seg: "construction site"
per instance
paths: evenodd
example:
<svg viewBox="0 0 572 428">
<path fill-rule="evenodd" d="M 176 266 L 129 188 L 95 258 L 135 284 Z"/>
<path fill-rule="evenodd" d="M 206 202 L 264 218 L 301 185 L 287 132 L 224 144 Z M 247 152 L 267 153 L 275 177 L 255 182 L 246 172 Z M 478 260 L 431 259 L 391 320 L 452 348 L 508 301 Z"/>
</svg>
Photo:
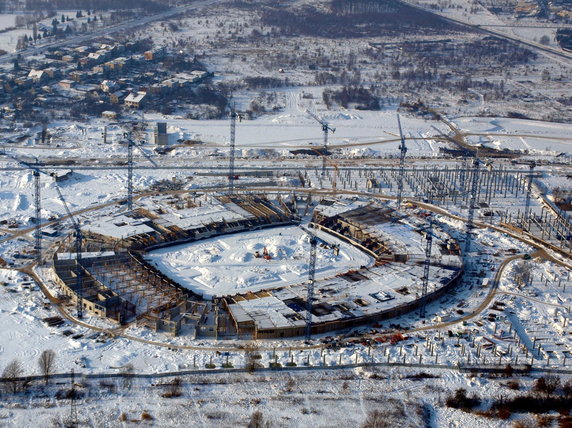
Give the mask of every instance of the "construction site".
<svg viewBox="0 0 572 428">
<path fill-rule="evenodd" d="M 467 270 L 472 277 L 478 265 L 467 263 L 467 256 L 484 254 L 482 243 L 475 243 L 475 228 L 489 227 L 512 236 L 526 234 L 526 242 L 541 244 L 561 254 L 569 254 L 568 216 L 542 193 L 542 174 L 533 160 L 515 168 L 512 153 L 509 162 L 481 160 L 478 152 L 465 152 L 460 162 L 453 158 L 444 166 L 406 166 L 407 143 L 398 117 L 400 136 L 398 165 L 371 168 L 342 166 L 331 156 L 328 136 L 336 130 L 314 114 L 310 115 L 323 129 L 323 145 L 309 154 L 322 163 L 311 167 L 236 167 L 235 131 L 238 114 L 231 110 L 228 165 L 195 172 L 194 179 L 201 177 L 223 184 L 186 189 L 183 181 L 165 180 L 155 183 L 151 193 L 134 195 L 134 147 L 158 168 L 162 168 L 126 135 L 127 161 L 127 198 L 122 209 L 93 209 L 87 221 L 75 218 L 56 181 L 55 187 L 73 230 L 59 241 L 60 224 L 44 233 L 40 221 L 36 224 L 34 253 L 38 264 L 43 263 L 42 239 L 58 243 L 50 251 L 53 266 L 50 277 L 59 289 L 60 300 L 75 308 L 80 319 L 85 311 L 121 326 L 138 325 L 179 337 L 222 339 L 269 339 L 318 335 L 328 332 L 349 331 L 416 312 L 425 320 L 427 305 L 457 291 L 457 285 L 473 281 L 465 278 Z M 58 168 L 48 172 L 29 161 L 8 155 L 34 174 L 36 218 L 41 218 L 41 176 L 58 177 Z"/>
<path fill-rule="evenodd" d="M 373 200 L 326 199 L 317 204 L 311 217 L 303 222 L 293 198 L 269 199 L 260 195 L 195 196 L 186 200 L 182 197 L 157 197 L 141 200 L 133 211 L 119 216 L 96 218 L 83 231 L 83 251 L 79 266 L 73 251 L 74 240 L 70 239 L 54 257 L 54 276 L 73 304 L 81 300 L 82 309 L 122 324 L 136 321 L 157 331 L 165 331 L 177 335 L 185 325 L 184 331 L 202 337 L 272 338 L 303 335 L 311 315 L 311 334 L 343 329 L 409 312 L 440 296 L 457 283 L 464 271 L 458 243 L 443 231 L 430 226 L 426 218 L 404 214 Z M 281 229 L 287 225 L 295 225 L 302 233 L 315 238 L 319 247 L 334 257 L 346 254 L 346 245 L 364 253 L 364 258 L 350 257 L 366 265 L 344 265 L 342 272 L 320 274 L 314 287 L 311 308 L 307 305 L 308 274 L 317 267 L 305 257 L 296 259 L 292 268 L 300 274 L 284 288 L 280 280 L 263 289 L 255 282 L 236 291 L 221 283 L 210 285 L 214 289 L 210 296 L 178 282 L 149 262 L 146 255 L 173 247 L 191 247 L 196 243 L 216 239 L 224 243 L 226 236 L 233 237 L 254 230 L 263 230 L 262 241 L 276 233 L 292 235 L 292 231 Z M 261 243 L 262 248 L 249 253 L 251 260 L 261 260 L 265 268 L 274 263 L 284 264 L 289 254 L 277 261 L 277 253 Z M 429 258 L 430 278 L 424 284 L 425 240 L 428 233 L 435 237 Z M 309 238 L 296 244 L 311 246 Z M 81 269 L 81 284 L 79 289 L 77 269 Z M 249 262 L 243 257 L 245 270 Z"/>
</svg>

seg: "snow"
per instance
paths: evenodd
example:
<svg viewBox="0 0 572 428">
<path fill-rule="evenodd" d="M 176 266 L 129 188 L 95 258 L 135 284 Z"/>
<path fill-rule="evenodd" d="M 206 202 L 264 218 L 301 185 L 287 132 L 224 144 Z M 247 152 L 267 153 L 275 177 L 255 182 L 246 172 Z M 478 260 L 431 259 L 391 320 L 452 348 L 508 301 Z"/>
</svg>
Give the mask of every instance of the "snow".
<svg viewBox="0 0 572 428">
<path fill-rule="evenodd" d="M 491 398 L 510 395 L 500 380 L 463 374 L 454 370 L 457 364 L 477 361 L 492 364 L 533 362 L 537 367 L 562 368 L 572 353 L 569 323 L 572 286 L 568 268 L 538 259 L 533 262 L 533 280 L 525 287 L 514 280 L 522 259 L 511 262 L 500 278 L 497 292 L 490 289 L 502 261 L 514 253 L 533 253 L 532 246 L 487 228 L 474 230 L 474 250 L 466 256 L 466 272 L 462 285 L 427 308 L 427 320 L 414 313 L 331 336 L 337 337 L 414 329 L 402 344 L 376 343 L 372 348 L 345 342 L 341 348 L 289 350 L 301 344 L 299 340 L 263 341 L 260 361 L 266 368 L 271 361 L 334 365 L 358 362 L 435 362 L 449 366 L 446 370 L 422 369 L 441 377 L 420 382 L 404 378 L 418 369 L 377 368 L 242 375 L 185 376 L 183 398 L 170 400 L 159 396 L 158 379 L 136 380 L 133 388 L 121 389 L 119 381 L 111 380 L 120 393 L 97 392 L 97 381 L 91 381 L 90 395 L 80 402 L 80 414 L 96 426 L 127 426 L 118 420 L 122 411 L 137 419 L 145 409 L 155 417 L 154 426 L 187 426 L 189 422 L 204 426 L 245 426 L 252 411 L 260 408 L 274 426 L 360 426 L 369 410 L 392 404 L 391 397 L 415 408 L 423 404 L 431 409 L 430 427 L 503 427 L 523 417 L 515 414 L 508 422 L 482 418 L 443 406 L 445 397 L 459 387 Z M 211 361 L 219 368 L 227 358 L 236 368 L 245 366 L 241 340 L 196 339 L 185 328 L 177 338 L 134 325 L 121 327 L 86 313 L 83 326 L 66 320 L 62 327 L 48 327 L 41 319 L 60 314 L 53 305 L 44 305 L 43 295 L 30 278 L 13 270 L 0 270 L 0 335 L 0 369 L 15 358 L 27 363 L 26 374 L 37 373 L 36 359 L 45 348 L 57 350 L 56 372 L 113 373 L 132 363 L 137 373 L 159 373 L 194 368 L 201 370 Z M 322 163 L 318 156 L 291 156 L 291 150 L 319 147 L 324 143 L 321 128 L 306 112 L 308 108 L 337 130 L 329 136 L 332 162 L 353 166 L 364 165 L 376 157 L 396 158 L 399 142 L 395 103 L 374 112 L 338 108 L 328 111 L 320 100 L 324 86 L 309 87 L 307 74 L 287 69 L 295 88 L 270 88 L 282 110 L 237 123 L 237 153 L 240 165 L 250 167 L 305 168 L 313 188 L 331 186 L 331 178 L 322 178 L 312 168 Z M 230 235 L 155 251 L 148 258 L 167 274 L 206 298 L 269 289 L 276 295 L 240 302 L 250 314 L 263 309 L 272 325 L 284 325 L 289 308 L 278 299 L 289 293 L 298 297 L 306 289 L 308 238 L 301 228 L 290 226 Z M 80 124 L 65 120 L 50 122 L 51 145 L 40 146 L 33 137 L 40 127 L 26 128 L 21 123 L 3 133 L 3 144 L 11 153 L 58 160 L 70 159 L 102 166 L 102 170 L 74 170 L 72 178 L 59 184 L 71 210 L 94 209 L 76 217 L 84 229 L 119 237 L 152 230 L 124 213 L 125 207 L 114 202 L 125 197 L 127 147 L 122 143 L 123 128 L 102 118 Z M 197 121 L 174 115 L 142 114 L 147 123 L 145 151 L 150 153 L 154 122 L 167 122 L 171 147 L 186 139 L 201 141 L 194 146 L 176 148 L 167 156 L 152 155 L 161 164 L 186 168 L 177 170 L 135 169 L 135 193 L 146 191 L 155 181 L 177 178 L 187 190 L 227 183 L 224 170 L 217 176 L 203 176 L 199 172 L 228 165 L 228 120 Z M 318 247 L 317 296 L 327 287 L 346 294 L 339 299 L 349 301 L 366 294 L 370 305 L 362 309 L 354 303 L 349 310 L 358 315 L 409 301 L 393 290 L 407 285 L 415 293 L 420 287 L 421 265 L 389 265 L 373 268 L 370 256 L 322 232 L 320 238 L 341 248 L 337 257 L 331 249 Z M 452 119 L 472 144 L 526 151 L 533 157 L 555 161 L 554 154 L 572 154 L 571 124 L 474 115 L 490 106 L 475 90 L 481 104 Z M 1 257 L 22 266 L 33 258 L 33 177 L 29 171 L 1 171 L 0 180 L 0 248 Z M 2 397 L 0 424 L 19 426 L 49 426 L 69 413 L 69 403 L 52 399 L 56 387 L 24 397 Z M 152 211 L 161 205 L 163 222 L 185 228 L 196 224 L 245 218 L 250 215 L 236 205 L 219 203 L 213 196 L 197 196 L 198 207 L 178 209 L 163 206 L 161 197 L 138 199 L 134 205 Z M 445 124 L 400 112 L 408 150 L 407 166 L 454 164 L 439 157 L 439 148 L 451 146 L 436 137 L 450 131 Z M 507 20 L 465 0 L 442 12 L 481 25 L 507 24 Z M 209 44 L 204 55 L 217 80 L 229 80 L 251 72 L 252 65 L 229 64 L 226 57 L 215 58 Z M 60 217 L 66 213 L 51 180 L 42 175 L 42 220 Z M 384 235 L 398 235 L 401 243 L 421 254 L 425 251 L 422 236 L 401 224 L 386 224 L 377 229 Z M 555 187 L 572 188 L 567 167 L 541 168 L 547 194 Z M 341 287 L 336 275 L 359 266 L 370 266 L 369 279 Z M 199 45 L 207 30 L 194 24 L 177 34 L 151 28 L 149 34 L 169 40 L 192 33 Z M 523 208 L 523 198 L 494 196 L 489 209 L 515 211 Z M 553 35 L 554 29 L 514 27 L 502 30 L 531 41 L 545 34 Z M 436 222 L 455 238 L 465 237 L 465 223 L 437 215 Z M 550 90 L 567 95 L 568 70 L 551 69 Z M 44 239 L 45 248 L 56 248 L 71 229 L 70 221 L 50 226 L 59 236 Z M 535 76 L 521 76 L 524 68 L 516 67 L 514 77 L 504 76 L 509 87 L 531 88 Z M 19 36 L 32 31 L 20 29 L 0 34 L 0 49 L 13 50 Z M 449 272 L 430 267 L 429 291 L 433 290 Z M 347 187 L 364 192 L 367 177 L 355 172 Z M 239 91 L 236 96 L 239 109 L 246 109 L 254 94 Z M 39 270 L 53 294 L 60 292 L 45 267 Z M 0 29 L 13 25 L 15 15 L 0 15 Z M 446 207 L 452 214 L 468 215 L 460 204 Z M 421 426 L 423 422 L 410 415 L 401 425 Z M 240 176 L 239 185 L 264 182 L 260 179 Z M 348 200 L 341 212 L 363 205 L 361 201 Z M 136 166 L 152 164 L 135 150 Z M 502 100 L 499 116 L 517 104 Z M 267 247 L 271 261 L 253 256 Z M 101 131 L 108 125 L 108 144 L 102 144 Z M 452 104 L 456 97 L 446 96 L 438 105 Z M 478 308 L 491 292 L 493 297 L 488 307 Z M 214 15 L 209 26 L 216 27 L 223 17 Z M 284 384 L 295 378 L 294 391 L 287 391 Z M 530 389 L 532 380 L 524 378 L 522 387 Z M 72 316 L 73 305 L 62 306 Z M 396 166 L 390 158 L 381 165 Z M 388 195 L 396 194 L 394 189 L 382 189 Z M 535 196 L 532 210 L 540 209 Z M 356 49 L 368 48 L 365 40 Z M 546 63 L 532 65 L 540 70 Z"/>
<path fill-rule="evenodd" d="M 475 144 L 483 144 L 497 149 L 526 150 L 537 154 L 549 153 L 553 154 L 562 153 L 572 154 L 572 125 L 565 123 L 558 123 L 520 119 L 504 118 L 460 117 L 453 120 L 462 130 L 468 133 L 470 143 Z"/>
<path fill-rule="evenodd" d="M 309 238 L 306 232 L 295 226 L 269 229 L 219 237 L 193 243 L 153 251 L 146 256 L 157 268 L 180 284 L 207 298 L 282 287 L 306 281 L 308 276 L 307 257 L 309 249 Z M 316 278 L 332 277 L 347 270 L 372 263 L 372 258 L 345 242 L 324 233 L 319 233 L 319 237 L 332 245 L 340 245 L 339 255 L 334 255 L 333 250 L 319 247 L 317 253 Z M 254 256 L 258 252 L 261 256 L 265 247 L 268 251 L 272 260 Z"/>
</svg>

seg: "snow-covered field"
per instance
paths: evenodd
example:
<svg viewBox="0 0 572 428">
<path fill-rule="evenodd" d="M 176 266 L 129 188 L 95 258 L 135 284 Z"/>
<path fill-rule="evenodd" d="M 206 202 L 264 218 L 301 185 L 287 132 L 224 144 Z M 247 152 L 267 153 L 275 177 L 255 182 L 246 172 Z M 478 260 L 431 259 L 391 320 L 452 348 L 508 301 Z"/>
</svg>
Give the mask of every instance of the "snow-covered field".
<svg viewBox="0 0 572 428">
<path fill-rule="evenodd" d="M 308 272 L 307 257 L 309 249 L 309 236 L 302 228 L 294 226 L 290 226 L 219 237 L 193 243 L 154 251 L 146 257 L 164 273 L 180 284 L 207 298 L 281 287 L 306 281 Z M 331 246 L 340 245 L 339 255 L 335 255 L 332 248 L 318 247 L 316 266 L 316 279 L 331 277 L 351 269 L 369 265 L 373 262 L 372 258 L 354 247 L 325 233 L 318 233 L 319 238 L 327 241 Z M 263 256 L 265 247 L 272 259 L 266 260 Z"/>
<path fill-rule="evenodd" d="M 460 117 L 453 120 L 458 127 L 467 133 L 469 142 L 473 144 L 481 144 L 498 149 L 525 150 L 531 153 L 549 153 L 554 154 L 563 153 L 572 154 L 572 125 L 564 123 L 555 123 L 520 119 L 502 118 Z"/>
<path fill-rule="evenodd" d="M 503 261 L 517 254 L 534 253 L 533 247 L 490 229 L 474 229 L 473 251 L 468 256 L 463 284 L 427 308 L 427 320 L 415 312 L 339 334 L 344 337 L 339 346 L 306 348 L 300 339 L 260 341 L 260 364 L 267 368 L 271 362 L 332 366 L 361 362 L 447 365 L 447 369 L 422 368 L 436 378 L 419 380 L 407 378 L 422 369 L 378 368 L 280 373 L 184 376 L 181 398 L 163 398 L 162 379 L 134 380 L 131 389 L 121 380 L 79 382 L 86 395 L 79 403 L 80 419 L 100 427 L 155 426 L 244 426 L 256 409 L 275 427 L 359 427 L 372 409 L 396 410 L 394 426 L 444 428 L 507 427 L 524 416 L 515 414 L 507 420 L 491 419 L 445 407 L 444 400 L 458 387 L 483 396 L 488 400 L 517 394 L 498 379 L 457 373 L 458 364 L 532 364 L 537 367 L 568 369 L 572 350 L 569 322 L 572 287 L 568 269 L 554 262 L 518 258 L 509 263 L 495 290 L 494 278 Z M 249 110 L 252 99 L 271 94 L 278 110 L 236 123 L 237 166 L 290 168 L 307 176 L 310 189 L 332 186 L 333 165 L 329 164 L 329 178 L 319 177 L 320 156 L 292 155 L 291 150 L 320 147 L 323 143 L 322 127 L 305 112 L 312 111 L 337 131 L 329 134 L 331 161 L 359 167 L 377 157 L 398 157 L 399 137 L 396 115 L 400 100 L 428 100 L 426 105 L 441 107 L 471 143 L 524 151 L 551 161 L 559 153 L 572 154 L 572 125 L 551 122 L 476 116 L 490 107 L 483 94 L 470 90 L 460 95 L 437 89 L 432 94 L 413 89 L 406 95 L 394 94 L 390 82 L 382 111 L 366 111 L 336 106 L 328 110 L 322 100 L 323 90 L 341 86 L 312 86 L 316 72 L 286 67 L 284 74 L 295 86 L 253 90 L 239 89 L 233 98 L 239 111 Z M 135 325 L 120 327 L 86 312 L 82 326 L 65 318 L 61 327 L 49 327 L 42 319 L 61 315 L 28 277 L 11 269 L 0 271 L 0 371 L 14 358 L 25 363 L 24 374 L 38 374 L 37 358 L 44 349 L 56 350 L 56 372 L 117 373 L 131 366 L 136 373 L 156 373 L 230 365 L 237 368 L 246 366 L 242 340 L 195 339 L 184 328 L 178 338 Z M 225 236 L 153 252 L 148 258 L 165 273 L 206 298 L 301 283 L 307 279 L 308 236 L 301 228 L 292 226 Z M 127 148 L 121 141 L 123 129 L 116 123 L 96 118 L 84 124 L 60 119 L 49 124 L 51 143 L 42 147 L 32 137 L 41 127 L 25 128 L 22 122 L 2 136 L 18 142 L 4 144 L 10 154 L 102 166 L 99 170 L 75 170 L 70 180 L 58 184 L 72 211 L 92 206 L 97 216 L 113 215 L 126 208 L 110 202 L 126 196 Z M 134 191 L 146 191 L 155 181 L 179 179 L 187 190 L 227 183 L 225 172 L 213 168 L 228 166 L 229 120 L 190 120 L 184 108 L 167 117 L 156 113 L 132 115 L 147 122 L 142 149 L 160 165 L 190 166 L 180 170 L 135 169 Z M 207 24 L 194 16 L 181 18 L 177 32 L 157 23 L 144 30 L 160 42 L 171 44 L 188 36 L 217 82 L 230 82 L 251 74 L 275 74 L 271 67 L 257 69 L 257 61 L 242 62 L 230 55 L 237 45 L 222 46 L 219 51 L 211 42 L 217 31 L 230 31 L 240 20 L 250 34 L 249 12 L 241 11 L 235 22 L 227 23 L 221 9 L 214 8 Z M 32 260 L 33 235 L 13 235 L 34 224 L 34 179 L 30 171 L 0 171 L 0 257 L 24 264 Z M 66 385 L 54 385 L 29 396 L 5 397 L 0 405 L 0 426 L 58 426 L 69 413 L 69 401 L 53 399 L 56 390 Z M 451 146 L 437 136 L 451 133 L 446 124 L 399 110 L 407 145 L 407 166 L 462 165 L 440 157 L 439 148 Z M 543 60 L 490 78 L 506 80 L 507 88 L 540 91 L 546 86 L 558 96 L 568 96 L 569 69 Z M 317 281 L 372 263 L 370 257 L 325 233 L 321 238 L 341 248 L 337 256 L 331 248 L 318 247 Z M 480 25 L 504 25 L 507 21 L 465 0 L 444 8 L 444 13 Z M 65 212 L 51 177 L 41 175 L 42 219 L 62 216 Z M 477 220 L 497 222 L 499 210 L 524 210 L 524 196 L 504 198 L 496 194 L 487 209 L 495 212 L 493 218 L 476 215 Z M 541 166 L 547 187 L 571 188 L 567 167 Z M 168 122 L 170 153 L 155 154 L 152 136 L 156 122 Z M 502 30 L 531 41 L 547 34 L 552 44 L 554 29 L 521 27 Z M 465 236 L 465 223 L 435 214 L 435 221 L 460 242 Z M 363 81 L 375 81 L 377 71 L 389 77 L 393 68 L 370 60 L 363 64 Z M 28 28 L 0 34 L 0 49 L 13 50 L 19 36 L 32 33 Z M 336 50 L 339 59 L 352 53 L 365 60 L 369 39 Z M 505 111 L 532 108 L 517 98 L 492 100 Z M 365 192 L 367 177 L 356 171 L 347 180 L 349 188 Z M 44 248 L 54 248 L 70 230 L 69 221 L 51 238 L 44 238 Z M 404 331 L 404 340 L 394 344 L 375 335 Z M 533 278 L 524 285 L 515 280 L 529 263 Z M 451 213 L 467 217 L 467 208 L 460 204 L 444 207 Z M 542 68 L 549 68 L 553 80 L 538 85 Z M 14 15 L 0 16 L 0 29 L 13 25 Z M 314 49 L 328 51 L 336 42 L 322 39 Z M 136 149 L 136 166 L 153 165 Z M 76 216 L 81 224 L 94 222 L 94 213 Z M 205 176 L 195 167 L 210 168 L 220 176 Z M 239 185 L 263 180 L 240 176 Z M 532 379 L 522 378 L 522 390 L 530 390 Z M 493 166 L 521 167 L 498 159 Z M 103 127 L 108 126 L 108 145 L 102 142 Z M 141 421 L 142 412 L 149 412 L 154 422 Z M 415 182 L 405 184 L 406 193 L 415 191 Z M 60 291 L 50 279 L 47 284 L 55 295 Z M 309 342 L 316 345 L 326 338 L 322 334 Z M 266 248 L 272 259 L 257 258 Z M 45 267 L 38 270 L 43 278 L 51 277 Z M 533 118 L 544 114 L 536 103 Z M 395 196 L 396 187 L 379 190 Z M 541 210 L 535 194 L 532 210 Z M 105 169 L 106 162 L 114 163 L 118 169 Z M 394 160 L 382 161 L 378 164 L 395 166 Z M 3 165 L 17 165 L 3 156 Z M 75 308 L 63 305 L 71 317 Z M 545 103 L 566 109 L 547 98 Z M 309 42 L 300 37 L 291 43 Z"/>
<path fill-rule="evenodd" d="M 78 389 L 85 395 L 78 402 L 78 419 L 87 425 L 105 428 L 134 426 L 181 427 L 195 426 L 208 427 L 248 426 L 254 412 L 261 412 L 261 421 L 273 427 L 288 428 L 301 428 L 312 426 L 319 428 L 361 427 L 371 412 L 378 411 L 382 416 L 383 426 L 408 428 L 431 427 L 463 427 L 504 428 L 518 420 L 529 420 L 525 414 L 514 414 L 509 419 L 487 418 L 445 406 L 445 400 L 460 388 L 466 389 L 468 394 L 486 398 L 502 395 L 506 398 L 516 396 L 519 392 L 508 389 L 505 379 L 435 370 L 391 368 L 360 368 L 355 370 L 315 371 L 292 373 L 264 373 L 198 376 L 181 377 L 180 397 L 166 398 L 161 396 L 172 389 L 169 385 L 172 379 L 116 381 L 85 380 Z M 25 427 L 32 426 L 58 427 L 70 417 L 69 401 L 43 397 L 21 403 L 8 402 L 2 405 L 3 420 L 13 426 Z M 532 389 L 533 378 L 525 377 L 518 381 L 523 392 Z M 66 386 L 46 388 L 48 396 Z M 141 420 L 145 412 L 152 420 Z M 419 379 L 418 375 L 430 377 Z"/>
</svg>

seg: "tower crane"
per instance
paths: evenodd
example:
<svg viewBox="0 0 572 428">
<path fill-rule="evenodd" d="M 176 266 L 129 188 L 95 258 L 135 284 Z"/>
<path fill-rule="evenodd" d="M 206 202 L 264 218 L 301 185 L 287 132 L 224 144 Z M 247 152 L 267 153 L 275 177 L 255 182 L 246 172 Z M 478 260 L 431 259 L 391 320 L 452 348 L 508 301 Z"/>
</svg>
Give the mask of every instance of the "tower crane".
<svg viewBox="0 0 572 428">
<path fill-rule="evenodd" d="M 229 188 L 229 194 L 233 195 L 234 191 L 234 181 L 239 177 L 235 175 L 235 151 L 236 123 L 236 119 L 242 120 L 242 116 L 235 111 L 234 107 L 231 107 L 230 116 L 230 141 L 229 164 L 228 182 Z"/>
<path fill-rule="evenodd" d="M 474 213 L 476 206 L 477 200 L 477 196 L 476 194 L 478 189 L 479 173 L 480 160 L 478 158 L 478 152 L 473 161 L 473 171 L 470 190 L 469 197 L 469 209 L 467 222 L 466 227 L 466 231 L 465 252 L 466 256 L 470 252 L 472 236 L 472 231 L 474 227 Z"/>
<path fill-rule="evenodd" d="M 36 258 L 36 262 L 39 266 L 42 261 L 41 223 L 41 185 L 40 174 L 50 175 L 39 168 L 39 162 L 37 158 L 35 160 L 35 164 L 22 160 L 4 150 L 3 154 L 21 164 L 27 168 L 31 169 L 34 177 L 34 197 L 35 219 L 35 242 L 34 246 Z"/>
<path fill-rule="evenodd" d="M 422 286 L 422 291 L 420 312 L 420 316 L 425 319 L 426 313 L 426 297 L 428 292 L 428 288 L 430 269 L 430 262 L 432 246 L 433 236 L 433 221 L 430 217 L 428 227 L 425 232 L 425 236 L 426 244 L 425 251 L 424 270 Z"/>
<path fill-rule="evenodd" d="M 127 144 L 128 152 L 127 169 L 128 167 L 127 176 L 127 207 L 130 212 L 133 208 L 133 169 L 134 165 L 133 154 L 133 147 L 136 147 L 149 162 L 155 167 L 159 166 L 142 148 L 133 141 L 131 129 L 123 133 L 123 137 Z M 135 122 L 120 122 L 121 125 L 124 126 L 128 124 L 133 128 L 135 128 L 137 123 Z"/>
<path fill-rule="evenodd" d="M 403 182 L 404 178 L 405 170 L 404 171 L 405 158 L 407 151 L 405 144 L 405 139 L 403 133 L 399 115 L 397 115 L 397 119 L 398 123 L 401 142 L 400 145 L 400 153 L 399 176 L 398 186 L 397 205 L 397 209 L 399 210 L 401 206 L 403 189 Z"/>
<path fill-rule="evenodd" d="M 313 232 L 307 231 L 310 236 L 310 247 L 309 268 L 308 272 L 309 280 L 307 293 L 306 310 L 306 327 L 305 332 L 306 340 L 309 340 L 311 336 L 312 320 L 312 311 L 314 291 L 315 279 L 316 258 L 317 244 L 317 237 Z"/>
<path fill-rule="evenodd" d="M 127 173 L 128 177 L 127 178 L 128 182 L 127 191 L 127 208 L 130 212 L 133 208 L 133 142 L 130 135 L 127 133 L 125 133 L 124 136 L 127 140 L 128 148 L 128 160 L 127 165 L 128 169 Z"/>
<path fill-rule="evenodd" d="M 67 216 L 71 221 L 75 230 L 76 273 L 76 283 L 77 305 L 76 304 L 77 312 L 77 318 L 80 319 L 83 317 L 83 308 L 82 304 L 83 294 L 83 272 L 81 264 L 82 258 L 82 244 L 83 238 L 80 226 L 71 212 L 65 199 L 62 194 L 58 185 L 56 184 L 55 188 L 56 188 L 58 195 L 65 209 Z"/>
<path fill-rule="evenodd" d="M 328 134 L 330 131 L 334 134 L 336 129 L 331 127 L 327 122 L 321 119 L 309 110 L 306 110 L 307 115 L 308 114 L 321 125 L 324 136 L 323 155 L 322 172 L 322 176 L 326 175 L 325 174 L 326 164 L 326 155 L 328 148 Z"/>
<path fill-rule="evenodd" d="M 473 162 L 473 173 L 471 179 L 471 184 L 469 196 L 469 208 L 468 217 L 466 225 L 466 234 L 465 247 L 464 251 L 467 256 L 469 252 L 472 242 L 472 231 L 474 227 L 474 213 L 477 206 L 479 190 L 480 169 L 481 163 L 491 170 L 492 166 L 489 162 L 485 163 L 479 159 L 477 148 Z"/>
<path fill-rule="evenodd" d="M 529 171 L 528 181 L 527 186 L 527 191 L 525 205 L 523 224 L 522 223 L 523 229 L 526 225 L 530 225 L 529 217 L 530 215 L 530 208 L 532 188 L 533 174 L 534 169 L 536 166 L 536 161 L 531 161 L 529 165 L 530 170 Z"/>
</svg>

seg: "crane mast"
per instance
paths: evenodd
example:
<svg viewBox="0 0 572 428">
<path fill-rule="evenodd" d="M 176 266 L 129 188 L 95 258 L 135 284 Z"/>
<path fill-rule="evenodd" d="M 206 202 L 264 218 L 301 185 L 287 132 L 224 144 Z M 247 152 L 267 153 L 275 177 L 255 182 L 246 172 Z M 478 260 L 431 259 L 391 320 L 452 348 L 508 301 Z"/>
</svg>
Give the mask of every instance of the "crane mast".
<svg viewBox="0 0 572 428">
<path fill-rule="evenodd" d="M 309 340 L 311 336 L 312 320 L 312 308 L 314 291 L 315 279 L 316 256 L 317 244 L 317 237 L 313 233 L 309 232 L 310 238 L 310 247 L 309 268 L 308 272 L 309 280 L 307 293 L 306 310 L 306 330 L 305 332 L 306 340 Z"/>
<path fill-rule="evenodd" d="M 323 148 L 322 171 L 322 176 L 325 176 L 326 164 L 326 158 L 328 147 L 328 136 L 329 132 L 335 133 L 335 128 L 330 127 L 328 123 L 317 116 L 313 113 L 306 109 L 306 111 L 309 115 L 320 124 L 323 132 L 323 142 L 324 140 Z"/>
<path fill-rule="evenodd" d="M 470 252 L 472 236 L 472 231 L 474 227 L 474 212 L 476 208 L 478 195 L 477 196 L 478 190 L 480 161 L 478 157 L 478 152 L 477 152 L 473 161 L 473 171 L 471 183 L 471 187 L 469 197 L 470 198 L 469 205 L 468 220 L 467 218 L 466 231 L 465 252 L 466 256 Z"/>
<path fill-rule="evenodd" d="M 35 206 L 35 243 L 36 261 L 39 266 L 42 262 L 42 254 L 41 231 L 41 209 L 40 178 L 40 172 L 37 168 L 33 172 L 34 178 L 35 196 L 34 194 Z"/>
<path fill-rule="evenodd" d="M 524 216 L 522 227 L 525 228 L 529 228 L 530 222 L 529 220 L 530 212 L 531 195 L 532 191 L 533 172 L 536 165 L 534 161 L 532 161 L 529 166 L 530 169 L 528 178 L 527 189 Z"/>
<path fill-rule="evenodd" d="M 407 151 L 405 144 L 405 139 L 403 135 L 402 128 L 399 115 L 397 115 L 397 119 L 398 123 L 401 142 L 400 147 L 400 160 L 399 171 L 397 203 L 397 209 L 400 209 L 402 200 L 403 186 L 404 177 L 405 171 L 404 167 L 405 165 L 405 158 Z"/>
<path fill-rule="evenodd" d="M 33 171 L 34 183 L 34 197 L 35 219 L 35 237 L 34 246 L 36 261 L 39 266 L 42 261 L 41 224 L 41 189 L 40 174 L 50 175 L 39 169 L 39 162 L 37 158 L 34 164 L 24 161 L 11 154 L 7 153 L 4 148 L 2 154 L 12 159 Z"/>
<path fill-rule="evenodd" d="M 59 198 L 62 202 L 68 217 L 71 221 L 75 230 L 75 241 L 76 263 L 76 274 L 77 306 L 76 304 L 77 312 L 77 318 L 80 319 L 83 317 L 83 308 L 82 304 L 83 296 L 83 272 L 81 264 L 82 258 L 82 241 L 83 239 L 81 229 L 79 225 L 71 212 L 65 199 L 62 194 L 57 183 L 55 187 Z"/>
<path fill-rule="evenodd" d="M 128 183 L 127 184 L 127 208 L 130 212 L 133 208 L 133 142 L 131 136 L 127 133 L 123 135 L 127 138 L 128 149 L 127 176 Z"/>
<path fill-rule="evenodd" d="M 420 316 L 425 319 L 426 313 L 426 297 L 428 293 L 428 288 L 430 268 L 430 262 L 433 238 L 432 233 L 432 219 L 430 219 L 428 228 L 425 234 L 426 244 L 425 252 L 424 269 L 422 288 L 422 294 L 420 312 Z"/>
<path fill-rule="evenodd" d="M 236 178 L 235 173 L 235 159 L 236 127 L 236 123 L 237 117 L 240 121 L 240 117 L 233 107 L 230 113 L 230 143 L 229 162 L 228 185 L 228 190 L 231 195 L 234 193 L 234 182 Z"/>
</svg>

